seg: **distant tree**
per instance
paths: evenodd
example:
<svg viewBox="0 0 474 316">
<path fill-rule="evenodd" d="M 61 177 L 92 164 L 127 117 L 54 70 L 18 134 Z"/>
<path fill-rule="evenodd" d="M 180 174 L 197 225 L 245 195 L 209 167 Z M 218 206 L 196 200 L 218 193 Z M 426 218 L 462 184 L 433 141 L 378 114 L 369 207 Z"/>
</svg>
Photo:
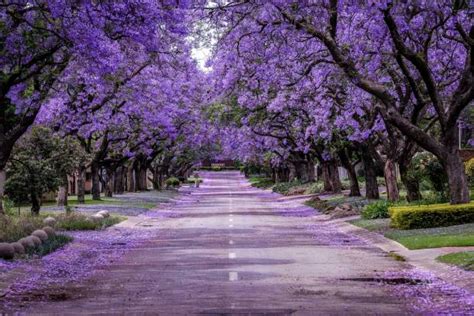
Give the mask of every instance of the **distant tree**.
<svg viewBox="0 0 474 316">
<path fill-rule="evenodd" d="M 51 130 L 47 128 L 39 126 L 35 126 L 18 141 L 13 150 L 12 155 L 7 165 L 7 170 L 6 193 L 11 200 L 18 204 L 28 202 L 32 204 L 31 211 L 33 215 L 38 215 L 41 207 L 41 199 L 44 194 L 48 192 L 55 191 L 67 181 L 67 174 L 71 172 L 76 168 L 81 156 L 78 146 L 73 142 L 53 134 Z"/>
</svg>

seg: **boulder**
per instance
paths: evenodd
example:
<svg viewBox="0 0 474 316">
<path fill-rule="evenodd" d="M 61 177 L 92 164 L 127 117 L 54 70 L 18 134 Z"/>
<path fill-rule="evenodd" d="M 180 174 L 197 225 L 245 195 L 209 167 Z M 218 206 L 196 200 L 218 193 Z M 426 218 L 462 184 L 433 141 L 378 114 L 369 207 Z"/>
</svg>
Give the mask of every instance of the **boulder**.
<svg viewBox="0 0 474 316">
<path fill-rule="evenodd" d="M 11 244 L 7 243 L 0 243 L 0 258 L 2 259 L 9 260 L 13 259 L 15 254 L 15 250 Z"/>
<path fill-rule="evenodd" d="M 48 238 L 51 238 L 55 236 L 56 234 L 55 230 L 51 227 L 47 226 L 42 229 L 48 236 Z"/>
<path fill-rule="evenodd" d="M 102 210 L 98 212 L 99 213 L 96 213 L 101 215 L 105 218 L 111 217 L 110 216 L 110 215 L 109 211 L 106 210 Z"/>
<path fill-rule="evenodd" d="M 56 220 L 54 217 L 48 216 L 50 217 L 46 217 L 43 221 L 44 224 L 51 227 L 54 227 L 57 221 Z"/>
<path fill-rule="evenodd" d="M 18 241 L 24 248 L 24 249 L 33 248 L 35 247 L 35 244 L 32 239 L 28 238 L 23 238 Z"/>
<path fill-rule="evenodd" d="M 30 236 L 26 238 L 29 239 L 33 242 L 35 247 L 39 247 L 42 243 L 41 239 L 33 235 Z"/>
<path fill-rule="evenodd" d="M 348 203 L 343 203 L 345 204 L 340 205 L 340 209 L 341 208 L 345 210 L 352 210 L 353 208 L 353 206 L 352 205 Z"/>
<path fill-rule="evenodd" d="M 25 249 L 21 243 L 19 242 L 16 242 L 9 244 L 13 247 L 16 254 L 21 255 L 25 254 Z"/>
<path fill-rule="evenodd" d="M 90 216 L 90 218 L 92 221 L 99 222 L 103 220 L 104 219 L 103 215 L 99 214 L 94 214 Z"/>
<path fill-rule="evenodd" d="M 38 237 L 42 242 L 46 241 L 48 238 L 48 234 L 43 230 L 36 230 L 30 235 Z"/>
</svg>

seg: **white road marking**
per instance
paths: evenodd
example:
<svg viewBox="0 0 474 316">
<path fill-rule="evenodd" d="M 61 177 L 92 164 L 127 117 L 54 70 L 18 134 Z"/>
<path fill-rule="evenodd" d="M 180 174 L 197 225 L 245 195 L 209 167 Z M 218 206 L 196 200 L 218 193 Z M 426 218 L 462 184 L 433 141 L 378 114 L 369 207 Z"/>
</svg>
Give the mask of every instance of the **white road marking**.
<svg viewBox="0 0 474 316">
<path fill-rule="evenodd" d="M 233 228 L 233 224 L 231 224 L 230 223 L 229 228 Z"/>
<path fill-rule="evenodd" d="M 238 279 L 238 272 L 229 272 L 229 281 L 237 281 Z"/>
<path fill-rule="evenodd" d="M 233 217 L 233 214 L 229 214 L 229 217 Z"/>
<path fill-rule="evenodd" d="M 233 219 L 231 218 L 230 217 L 229 222 L 233 222 Z"/>
<path fill-rule="evenodd" d="M 229 242 L 230 245 L 233 245 L 234 243 L 233 239 L 232 241 L 231 239 Z"/>
<path fill-rule="evenodd" d="M 236 253 L 229 253 L 228 255 L 229 259 L 235 259 L 236 257 Z"/>
</svg>

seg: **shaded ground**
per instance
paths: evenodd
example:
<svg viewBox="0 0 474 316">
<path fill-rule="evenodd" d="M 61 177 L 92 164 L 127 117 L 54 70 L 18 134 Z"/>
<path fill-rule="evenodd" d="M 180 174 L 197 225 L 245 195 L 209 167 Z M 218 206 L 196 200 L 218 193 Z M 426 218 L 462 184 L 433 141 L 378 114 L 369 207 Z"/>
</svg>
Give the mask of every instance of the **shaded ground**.
<svg viewBox="0 0 474 316">
<path fill-rule="evenodd" d="M 49 277 L 56 282 L 45 283 L 41 291 L 18 291 L 7 295 L 2 302 L 12 310 L 26 310 L 35 314 L 140 314 L 145 313 L 165 315 L 198 314 L 210 315 L 371 314 L 404 314 L 419 311 L 423 312 L 446 311 L 465 313 L 472 311 L 472 296 L 438 280 L 433 275 L 412 269 L 403 262 L 398 262 L 379 249 L 366 243 L 350 234 L 341 232 L 336 225 L 316 219 L 314 210 L 291 200 L 278 200 L 278 195 L 250 188 L 245 180 L 236 172 L 203 173 L 205 181 L 201 188 L 191 190 L 191 194 L 182 194 L 179 200 L 170 207 L 145 213 L 129 220 L 102 234 L 77 236 L 84 246 L 94 247 L 96 241 L 95 264 L 91 265 L 86 259 L 73 261 L 88 264 L 85 275 L 73 279 L 70 274 L 81 273 L 74 267 L 68 267 L 73 273 Z M 69 258 L 80 253 L 70 246 L 64 253 L 58 252 L 55 256 Z M 35 283 L 44 282 L 40 277 Z"/>
<path fill-rule="evenodd" d="M 119 215 L 132 216 L 136 216 L 145 213 L 158 204 L 170 203 L 177 197 L 178 192 L 174 190 L 164 190 L 162 191 L 154 191 L 134 193 L 127 193 L 116 195 L 112 198 L 105 198 L 101 203 L 100 201 L 96 204 L 82 204 L 84 205 L 77 204 L 73 206 L 74 211 L 93 213 L 101 210 L 105 210 Z M 51 206 L 41 208 L 43 212 L 53 211 L 63 211 L 63 207 Z"/>
</svg>

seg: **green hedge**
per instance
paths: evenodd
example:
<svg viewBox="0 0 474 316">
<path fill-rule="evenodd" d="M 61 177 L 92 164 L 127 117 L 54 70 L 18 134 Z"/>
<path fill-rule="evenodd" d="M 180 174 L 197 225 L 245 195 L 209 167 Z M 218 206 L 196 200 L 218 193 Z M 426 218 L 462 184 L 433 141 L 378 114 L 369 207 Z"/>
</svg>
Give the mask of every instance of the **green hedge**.
<svg viewBox="0 0 474 316">
<path fill-rule="evenodd" d="M 447 204 L 435 204 L 429 205 L 388 207 L 391 219 L 392 226 L 401 229 L 409 229 L 426 228 L 447 226 L 470 223 L 474 223 L 474 201 L 473 203 L 453 205 Z"/>
</svg>

